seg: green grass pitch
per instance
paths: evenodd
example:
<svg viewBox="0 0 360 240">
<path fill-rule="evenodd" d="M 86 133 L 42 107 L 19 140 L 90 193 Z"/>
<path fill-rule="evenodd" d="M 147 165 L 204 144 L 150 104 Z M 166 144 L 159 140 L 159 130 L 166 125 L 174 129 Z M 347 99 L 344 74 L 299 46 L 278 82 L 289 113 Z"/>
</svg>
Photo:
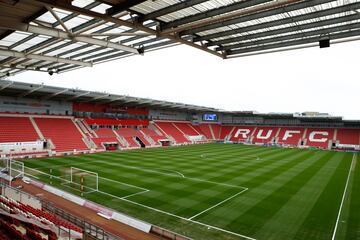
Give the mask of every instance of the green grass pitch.
<svg viewBox="0 0 360 240">
<path fill-rule="evenodd" d="M 42 180 L 75 194 L 80 194 L 78 187 L 63 184 L 56 178 L 40 173 L 42 172 L 62 177 L 71 166 L 99 173 L 99 191 L 84 194 L 85 198 L 156 225 L 166 228 L 195 239 L 207 240 L 242 239 L 261 239 L 342 240 L 360 239 L 360 164 L 355 164 L 360 160 L 359 156 L 352 153 L 313 150 L 287 149 L 239 145 L 208 144 L 179 147 L 150 149 L 41 159 L 25 160 L 26 172 Z M 39 169 L 34 172 L 28 168 Z"/>
</svg>

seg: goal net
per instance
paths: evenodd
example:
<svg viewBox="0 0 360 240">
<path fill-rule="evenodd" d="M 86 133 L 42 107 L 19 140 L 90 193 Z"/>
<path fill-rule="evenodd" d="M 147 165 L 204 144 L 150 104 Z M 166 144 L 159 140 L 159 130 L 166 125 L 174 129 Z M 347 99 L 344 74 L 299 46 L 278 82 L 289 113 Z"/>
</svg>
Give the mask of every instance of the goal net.
<svg viewBox="0 0 360 240">
<path fill-rule="evenodd" d="M 1 157 L 0 160 L 0 172 L 8 172 L 9 168 L 9 160 L 10 159 Z"/>
<path fill-rule="evenodd" d="M 4 158 L 3 157 L 0 161 L 0 172 L 9 176 L 10 177 L 11 177 L 10 179 L 22 178 L 24 175 L 24 163 L 20 161 L 13 160 Z"/>
<path fill-rule="evenodd" d="M 9 174 L 13 179 L 20 178 L 24 177 L 24 163 L 19 161 L 13 160 L 9 160 L 9 164 L 8 162 L 9 168 Z"/>
<path fill-rule="evenodd" d="M 72 168 L 66 170 L 64 178 L 67 180 L 63 183 L 63 185 L 69 186 L 74 189 L 81 192 L 82 193 L 89 193 L 98 191 L 98 186 L 99 182 L 98 177 L 98 173 L 74 167 L 70 167 Z"/>
</svg>

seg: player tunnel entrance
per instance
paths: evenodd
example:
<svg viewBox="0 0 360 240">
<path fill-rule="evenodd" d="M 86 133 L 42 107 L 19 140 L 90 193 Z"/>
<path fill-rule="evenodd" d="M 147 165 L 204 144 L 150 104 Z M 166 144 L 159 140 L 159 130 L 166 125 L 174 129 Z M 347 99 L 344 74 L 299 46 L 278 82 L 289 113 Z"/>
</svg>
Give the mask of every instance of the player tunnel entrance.
<svg viewBox="0 0 360 240">
<path fill-rule="evenodd" d="M 117 143 L 103 143 L 104 146 L 107 151 L 114 151 L 118 149 L 119 149 L 119 144 Z"/>
<path fill-rule="evenodd" d="M 145 148 L 145 146 L 146 146 L 143 142 L 139 137 L 135 137 L 135 140 L 140 144 L 141 148 Z"/>
</svg>

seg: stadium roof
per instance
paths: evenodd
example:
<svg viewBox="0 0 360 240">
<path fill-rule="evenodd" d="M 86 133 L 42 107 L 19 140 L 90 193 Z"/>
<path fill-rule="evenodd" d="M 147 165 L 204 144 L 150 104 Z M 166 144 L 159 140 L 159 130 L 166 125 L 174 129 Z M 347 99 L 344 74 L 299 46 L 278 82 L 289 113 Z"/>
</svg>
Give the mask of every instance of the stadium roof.
<svg viewBox="0 0 360 240">
<path fill-rule="evenodd" d="M 23 97 L 41 100 L 53 100 L 75 102 L 81 102 L 99 104 L 110 104 L 116 106 L 131 106 L 152 108 L 192 112 L 190 111 L 203 112 L 215 112 L 219 111 L 218 109 L 188 104 L 157 100 L 146 98 L 133 97 L 124 95 L 119 95 L 102 92 L 87 91 L 85 90 L 55 87 L 39 84 L 35 84 L 12 81 L 2 80 L 0 82 L 0 95 L 5 96 L 21 98 Z"/>
<path fill-rule="evenodd" d="M 1 0 L 0 5 L 0 77 L 8 76 L 28 70 L 51 72 L 63 72 L 116 59 L 145 53 L 154 50 L 179 44 L 185 44 L 223 58 L 227 58 L 306 47 L 317 46 L 320 40 L 329 40 L 333 43 L 355 40 L 360 36 L 360 2 L 354 0 L 209 0 L 79 0 Z"/>
<path fill-rule="evenodd" d="M 20 98 L 28 98 L 40 101 L 49 100 L 75 102 L 98 104 L 110 104 L 114 106 L 129 107 L 143 107 L 151 109 L 160 109 L 170 111 L 176 111 L 192 113 L 221 113 L 225 115 L 230 115 L 234 117 L 258 117 L 268 119 L 300 119 L 304 122 L 320 121 L 321 122 L 325 120 L 329 122 L 333 121 L 338 122 L 342 122 L 352 124 L 359 126 L 360 122 L 359 120 L 343 120 L 343 118 L 339 116 L 334 116 L 323 114 L 320 116 L 313 116 L 313 115 L 306 117 L 306 113 L 261 113 L 254 111 L 229 111 L 208 107 L 189 104 L 144 98 L 101 92 L 97 92 L 78 89 L 57 87 L 40 84 L 34 84 L 14 81 L 0 80 L 0 96 Z"/>
</svg>

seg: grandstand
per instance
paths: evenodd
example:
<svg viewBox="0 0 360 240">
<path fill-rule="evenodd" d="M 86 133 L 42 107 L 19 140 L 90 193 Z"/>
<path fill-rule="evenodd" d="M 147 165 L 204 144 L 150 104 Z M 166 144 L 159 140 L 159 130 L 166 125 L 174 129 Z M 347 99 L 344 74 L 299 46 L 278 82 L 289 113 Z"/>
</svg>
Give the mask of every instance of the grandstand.
<svg viewBox="0 0 360 240">
<path fill-rule="evenodd" d="M 360 39 L 360 2 L 356 0 L 243 0 L 74 0 L 62 1 L 40 0 L 3 0 L 0 6 L 0 240 L 43 240 L 82 239 L 109 240 L 257 240 L 278 239 L 351 240 L 360 239 L 360 163 L 360 121 L 316 112 L 292 113 L 261 113 L 253 111 L 230 111 L 204 106 L 155 99 L 16 81 L 12 81 L 13 76 L 25 72 L 44 72 L 51 76 L 127 57 L 146 55 L 150 52 L 182 44 L 206 54 L 225 59 L 314 47 L 326 48 L 331 45 Z M 338 96 L 329 96 L 329 101 Z"/>
<path fill-rule="evenodd" d="M 107 219 L 112 219 L 135 229 L 135 234 L 147 233 L 146 238 L 155 239 L 167 236 L 175 239 L 206 239 L 216 236 L 232 239 L 252 239 L 256 236 L 265 237 L 270 232 L 264 231 L 256 232 L 250 227 L 240 231 L 235 229 L 247 223 L 257 224 L 248 214 L 241 216 L 250 222 L 237 223 L 240 218 L 235 213 L 235 222 L 227 226 L 207 220 L 205 213 L 231 199 L 243 194 L 255 183 L 249 180 L 239 186 L 224 183 L 221 173 L 216 179 L 204 177 L 210 173 L 216 174 L 216 166 L 223 166 L 229 176 L 238 176 L 225 164 L 235 156 L 247 165 L 259 165 L 259 171 L 279 156 L 288 155 L 286 165 L 305 163 L 320 154 L 325 159 L 327 151 L 334 152 L 332 159 L 351 166 L 351 155 L 341 155 L 338 151 L 360 152 L 360 122 L 327 115 L 287 114 L 264 114 L 252 112 L 231 112 L 205 107 L 130 97 L 78 90 L 67 91 L 63 88 L 42 85 L 41 89 L 33 84 L 4 81 L 0 99 L 0 121 L 1 125 L 0 142 L 1 158 L 8 163 L 2 165 L 2 174 L 9 172 L 12 179 L 24 175 L 27 183 L 46 194 L 51 193 L 53 198 L 65 198 L 64 209 L 69 204 L 84 208 Z M 4 197 L 1 204 L 5 211 L 22 211 L 26 216 L 30 214 L 40 221 L 50 221 L 52 225 L 69 228 L 77 232 L 90 231 L 83 223 L 73 226 L 63 220 Z M 49 234 L 49 239 L 56 236 L 38 227 L 35 233 L 28 229 L 27 223 L 18 223 L 15 216 L 1 221 L 7 234 L 15 235 L 22 231 L 23 236 Z M 10 161 L 14 158 L 24 160 L 25 166 L 22 174 L 11 174 L 12 171 L 23 171 Z M 197 160 L 209 162 L 209 173 L 203 173 L 199 170 Z M 199 183 L 201 187 L 214 189 L 215 198 L 209 197 L 196 187 Z M 319 229 L 320 239 L 327 239 L 330 228 Z M 128 236 L 129 229 L 120 233 L 108 228 L 109 235 Z M 181 186 L 183 196 L 169 196 L 168 192 L 179 191 L 175 182 Z M 105 202 L 108 198 L 125 201 L 119 205 Z M 154 180 L 163 181 L 164 191 L 153 185 Z M 167 146 L 178 146 L 177 150 L 161 151 Z M 165 221 L 173 222 L 162 228 L 157 227 Z M 28 92 L 26 97 L 12 97 L 24 92 Z M 179 222 L 179 219 L 196 225 L 192 226 Z M 124 203 L 136 205 L 122 208 Z M 202 226 L 213 230 L 203 232 Z M 141 184 L 140 178 L 144 178 L 147 184 Z M 304 152 L 291 152 L 298 148 Z M 283 237 L 289 233 L 276 233 Z M 336 206 L 339 193 L 333 202 Z M 353 236 L 353 229 L 346 236 Z M 76 218 L 84 217 L 77 212 Z M 194 165 L 189 165 L 189 160 L 194 161 Z M 123 210 L 132 216 L 123 215 Z M 237 146 L 237 148 L 228 148 L 224 146 Z M 345 165 L 340 173 L 349 167 Z M 276 149 L 284 149 L 279 154 Z M 306 156 L 297 158 L 297 154 Z M 140 205 L 146 209 L 137 209 Z M 305 231 L 306 238 L 310 232 Z M 356 162 L 355 154 L 352 163 Z M 255 170 L 249 166 L 250 172 Z"/>
<path fill-rule="evenodd" d="M 160 110 L 156 109 L 158 100 L 148 101 L 147 108 L 142 107 L 138 109 L 132 102 L 132 107 L 126 105 L 127 98 L 123 96 L 108 96 L 101 101 L 113 101 L 112 105 L 96 103 L 79 104 L 83 101 L 87 101 L 98 98 L 102 94 L 93 92 L 87 96 L 73 98 L 82 95 L 81 91 L 66 93 L 62 88 L 55 88 L 59 92 L 64 92 L 56 96 L 57 99 L 67 99 L 72 98 L 73 102 L 65 102 L 58 111 L 56 107 L 56 99 L 52 100 L 45 96 L 52 95 L 55 87 L 43 86 L 41 90 L 30 90 L 38 87 L 30 84 L 15 82 L 2 91 L 4 96 L 1 106 L 0 123 L 3 129 L 0 135 L 1 143 L 22 142 L 34 143 L 34 145 L 0 150 L 7 155 L 14 154 L 19 155 L 27 153 L 46 152 L 53 154 L 76 153 L 80 152 L 87 153 L 107 149 L 106 146 L 113 146 L 112 150 L 121 149 L 145 148 L 158 147 L 164 142 L 169 142 L 173 145 L 182 145 L 211 142 L 215 140 L 262 145 L 275 145 L 307 148 L 312 147 L 329 150 L 344 147 L 348 147 L 358 151 L 359 141 L 359 121 L 346 121 L 339 117 L 316 117 L 306 118 L 293 115 L 277 115 L 240 112 L 226 112 L 216 109 L 194 106 L 182 106 L 177 103 L 165 103 L 174 109 L 178 109 L 178 119 L 173 120 Z M 31 112 L 26 106 L 31 106 L 34 98 L 40 95 L 48 100 Z M 30 89 L 27 97 L 20 100 L 9 97 L 16 92 L 22 92 L 25 89 Z M 218 115 L 218 120 L 211 122 L 202 119 L 207 112 Z M 17 112 L 12 112 L 13 106 L 18 103 L 26 107 L 17 108 Z M 190 111 L 200 111 L 195 115 L 185 113 Z M 111 99 L 125 98 L 116 103 Z M 41 142 L 41 147 L 37 148 L 35 142 Z M 142 103 L 143 99 L 138 99 L 138 104 Z M 246 125 L 241 121 L 242 117 L 246 121 Z M 54 112 L 48 112 L 50 107 Z M 1 84 L 7 85 L 7 81 Z M 273 124 L 274 118 L 277 123 Z M 126 115 L 126 119 L 122 118 Z"/>
</svg>

